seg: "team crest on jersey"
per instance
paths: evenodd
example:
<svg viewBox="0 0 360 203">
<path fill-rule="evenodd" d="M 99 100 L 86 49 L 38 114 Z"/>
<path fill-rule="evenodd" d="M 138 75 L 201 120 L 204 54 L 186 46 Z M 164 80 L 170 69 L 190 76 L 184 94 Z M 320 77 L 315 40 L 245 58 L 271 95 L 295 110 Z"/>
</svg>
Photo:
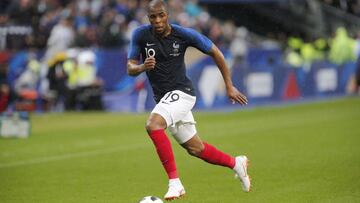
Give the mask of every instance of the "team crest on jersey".
<svg viewBox="0 0 360 203">
<path fill-rule="evenodd" d="M 175 41 L 173 44 L 173 53 L 169 54 L 172 56 L 179 56 L 180 55 L 179 51 L 180 45 Z"/>
</svg>

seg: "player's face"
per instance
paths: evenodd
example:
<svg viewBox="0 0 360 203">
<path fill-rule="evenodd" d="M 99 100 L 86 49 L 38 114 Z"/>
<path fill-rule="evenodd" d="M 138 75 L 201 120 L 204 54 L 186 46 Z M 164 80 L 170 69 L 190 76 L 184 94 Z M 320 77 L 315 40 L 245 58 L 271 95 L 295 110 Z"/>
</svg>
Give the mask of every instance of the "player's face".
<svg viewBox="0 0 360 203">
<path fill-rule="evenodd" d="M 153 27 L 154 31 L 158 34 L 163 34 L 166 30 L 168 27 L 168 14 L 166 10 L 163 6 L 158 6 L 154 7 L 151 7 L 149 10 L 148 16 L 150 23 Z"/>
</svg>

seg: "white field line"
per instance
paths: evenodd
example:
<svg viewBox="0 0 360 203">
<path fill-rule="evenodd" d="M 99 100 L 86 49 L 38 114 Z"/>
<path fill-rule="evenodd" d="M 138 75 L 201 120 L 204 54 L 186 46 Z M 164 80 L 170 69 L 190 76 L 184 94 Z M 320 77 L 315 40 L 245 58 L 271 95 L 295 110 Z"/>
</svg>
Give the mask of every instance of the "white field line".
<svg viewBox="0 0 360 203">
<path fill-rule="evenodd" d="M 0 169 L 14 167 L 28 165 L 44 163 L 55 161 L 59 161 L 68 159 L 86 157 L 112 153 L 120 151 L 130 150 L 132 149 L 141 148 L 145 146 L 145 144 L 134 144 L 132 145 L 122 146 L 112 148 L 95 150 L 91 151 L 87 151 L 75 153 L 70 153 L 61 155 L 49 156 L 45 157 L 26 160 L 21 161 L 17 161 L 10 163 L 0 163 Z"/>
</svg>

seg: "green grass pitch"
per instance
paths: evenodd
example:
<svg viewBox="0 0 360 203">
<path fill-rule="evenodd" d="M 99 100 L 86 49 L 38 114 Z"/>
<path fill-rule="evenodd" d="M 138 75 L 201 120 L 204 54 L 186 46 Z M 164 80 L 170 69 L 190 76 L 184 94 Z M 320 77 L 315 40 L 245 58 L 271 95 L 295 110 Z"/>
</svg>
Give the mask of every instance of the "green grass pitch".
<svg viewBox="0 0 360 203">
<path fill-rule="evenodd" d="M 227 113 L 217 112 L 196 112 L 195 117 L 199 134 L 203 139 L 220 149 L 233 155 L 246 154 L 251 161 L 249 171 L 253 185 L 251 193 L 242 192 L 240 183 L 233 178 L 233 172 L 226 168 L 211 165 L 188 155 L 171 137 L 180 176 L 187 192 L 186 197 L 175 202 L 192 203 L 291 202 L 360 202 L 360 97 L 353 97 L 325 101 L 273 107 L 250 108 Z M 76 203 L 105 202 L 135 203 L 144 196 L 151 195 L 162 197 L 167 190 L 167 179 L 150 140 L 145 133 L 144 126 L 148 114 L 84 113 L 32 115 L 32 135 L 27 139 L 0 139 L 0 202 L 72 202 Z"/>
</svg>

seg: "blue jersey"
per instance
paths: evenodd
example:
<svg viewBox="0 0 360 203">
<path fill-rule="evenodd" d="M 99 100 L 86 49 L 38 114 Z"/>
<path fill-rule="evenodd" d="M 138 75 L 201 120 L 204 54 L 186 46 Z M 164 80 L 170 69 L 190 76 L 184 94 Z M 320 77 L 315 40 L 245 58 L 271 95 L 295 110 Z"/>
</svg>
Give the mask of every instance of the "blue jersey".
<svg viewBox="0 0 360 203">
<path fill-rule="evenodd" d="M 191 95 L 195 96 L 195 92 L 192 83 L 186 75 L 186 71 L 184 59 L 186 49 L 190 46 L 195 47 L 207 55 L 210 51 L 213 43 L 208 38 L 194 30 L 189 28 L 185 28 L 177 25 L 171 24 L 171 33 L 165 37 L 161 37 L 155 34 L 152 30 L 152 25 L 144 25 L 139 27 L 133 32 L 128 54 L 128 59 L 140 60 L 144 61 L 144 59 L 151 56 L 155 57 L 156 64 L 154 69 L 146 72 L 154 93 L 154 98 L 156 102 L 159 102 L 160 100 L 167 92 L 175 90 L 180 90 Z"/>
</svg>

